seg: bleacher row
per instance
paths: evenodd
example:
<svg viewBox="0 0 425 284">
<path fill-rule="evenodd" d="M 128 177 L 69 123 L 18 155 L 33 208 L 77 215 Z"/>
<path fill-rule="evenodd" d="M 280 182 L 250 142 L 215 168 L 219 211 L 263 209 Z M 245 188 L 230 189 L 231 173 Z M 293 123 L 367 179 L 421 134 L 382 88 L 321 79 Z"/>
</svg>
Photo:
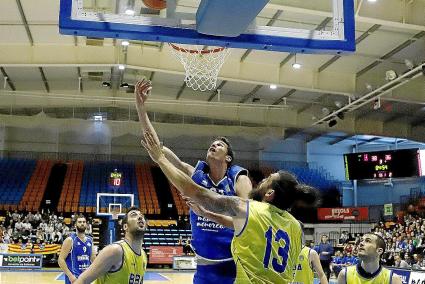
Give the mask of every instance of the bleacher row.
<svg viewBox="0 0 425 284">
<path fill-rule="evenodd" d="M 18 209 L 18 206 L 23 197 L 26 190 L 32 174 L 36 166 L 36 161 L 29 160 L 2 159 L 0 162 L 0 178 L 2 182 L 0 184 L 0 209 L 6 210 L 11 209 L 13 210 Z"/>
<path fill-rule="evenodd" d="M 146 165 L 130 163 L 96 162 L 68 161 L 67 168 L 58 203 L 58 212 L 71 212 L 92 213 L 96 212 L 97 193 L 114 193 L 109 184 L 110 173 L 117 169 L 121 172 L 123 177 L 121 185 L 115 193 L 134 194 L 134 205 L 140 207 L 145 214 L 160 214 L 161 210 L 155 188 L 150 165 Z M 57 162 L 44 160 L 37 161 L 33 160 L 0 159 L 0 177 L 3 181 L 0 185 L 0 210 L 18 210 L 35 211 L 39 210 L 50 175 L 52 167 Z M 107 204 L 101 204 L 100 212 L 108 212 Z M 181 209 L 181 204 L 177 207 Z"/>
<path fill-rule="evenodd" d="M 58 212 L 74 212 L 91 213 L 96 212 L 96 199 L 97 193 L 113 192 L 108 183 L 110 174 L 117 168 L 123 175 L 122 183 L 117 193 L 133 194 L 135 198 L 135 205 L 140 207 L 144 213 L 149 215 L 160 214 L 161 210 L 156 192 L 150 164 L 131 163 L 99 162 L 68 161 L 67 168 L 58 204 Z M 10 159 L 0 159 L 0 177 L 3 181 L 0 185 L 0 210 L 17 210 L 38 211 L 55 161 L 39 160 L 41 161 Z M 307 167 L 295 167 L 286 169 L 292 172 L 303 182 L 325 190 L 335 183 L 319 170 L 311 169 Z M 170 183 L 171 194 L 179 216 L 188 214 L 189 209 L 175 188 Z M 106 204 L 100 211 L 105 213 L 108 209 Z M 269 174 L 264 170 L 265 175 Z"/>
</svg>

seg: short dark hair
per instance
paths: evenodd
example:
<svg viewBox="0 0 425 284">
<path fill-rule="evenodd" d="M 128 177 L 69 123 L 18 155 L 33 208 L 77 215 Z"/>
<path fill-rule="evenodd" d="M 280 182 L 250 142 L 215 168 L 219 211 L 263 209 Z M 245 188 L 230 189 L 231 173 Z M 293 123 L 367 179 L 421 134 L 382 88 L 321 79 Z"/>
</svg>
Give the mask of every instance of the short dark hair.
<svg viewBox="0 0 425 284">
<path fill-rule="evenodd" d="M 142 213 L 143 215 L 143 213 L 140 208 L 135 206 L 131 206 L 127 211 L 122 220 L 122 228 L 123 226 L 123 225 L 128 223 L 128 216 L 131 211 L 138 211 Z"/>
<path fill-rule="evenodd" d="M 320 201 L 320 195 L 317 189 L 313 187 L 303 184 L 298 183 L 296 177 L 292 174 L 286 171 L 278 171 L 279 178 L 272 181 L 271 188 L 275 191 L 275 195 L 273 199 L 270 203 L 281 209 L 286 210 L 292 207 L 296 201 L 301 201 L 309 206 L 314 207 L 318 205 Z"/>
<path fill-rule="evenodd" d="M 212 142 L 216 141 L 220 141 L 224 142 L 227 146 L 227 156 L 228 154 L 231 158 L 231 161 L 227 163 L 229 167 L 232 163 L 234 159 L 234 154 L 231 143 L 230 143 L 229 139 L 223 136 L 218 136 L 220 137 L 216 137 Z"/>
<path fill-rule="evenodd" d="M 377 238 L 376 239 L 375 243 L 377 248 L 382 248 L 383 252 L 382 255 L 385 251 L 386 247 L 386 243 L 382 236 L 379 235 L 374 233 L 367 233 L 364 235 L 373 235 Z"/>
<path fill-rule="evenodd" d="M 81 218 L 84 218 L 86 221 L 87 223 L 87 219 L 83 214 L 79 213 L 81 214 L 77 215 L 76 219 L 75 217 L 74 225 L 78 224 L 77 223 L 77 220 Z"/>
</svg>

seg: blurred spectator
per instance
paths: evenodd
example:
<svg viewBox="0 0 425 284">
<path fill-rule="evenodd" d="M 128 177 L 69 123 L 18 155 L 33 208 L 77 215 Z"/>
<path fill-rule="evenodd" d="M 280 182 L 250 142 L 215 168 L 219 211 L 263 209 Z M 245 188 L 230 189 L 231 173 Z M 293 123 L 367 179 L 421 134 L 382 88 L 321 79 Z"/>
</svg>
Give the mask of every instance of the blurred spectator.
<svg viewBox="0 0 425 284">
<path fill-rule="evenodd" d="M 409 268 L 409 266 L 407 262 L 402 259 L 401 258 L 399 254 L 395 254 L 394 259 L 395 259 L 395 263 L 394 266 L 398 268 Z"/>
<path fill-rule="evenodd" d="M 412 268 L 418 270 L 425 269 L 425 265 L 423 255 L 421 254 L 414 254 L 413 257 L 413 261 Z"/>
<path fill-rule="evenodd" d="M 320 257 L 320 261 L 325 274 L 326 274 L 327 279 L 329 280 L 331 271 L 330 270 L 330 265 L 332 258 L 331 258 L 334 252 L 333 246 L 328 242 L 328 236 L 326 235 L 322 235 L 320 244 L 318 245 L 317 249 L 317 253 L 318 253 Z"/>
<path fill-rule="evenodd" d="M 349 240 L 349 236 L 348 231 L 343 231 L 340 236 L 339 243 L 340 244 L 344 244 L 348 242 Z"/>
<path fill-rule="evenodd" d="M 332 259 L 331 266 L 332 271 L 335 275 L 339 275 L 339 272 L 342 270 L 343 266 L 343 253 L 342 255 L 341 251 L 337 251 L 336 250 L 335 255 Z"/>
</svg>

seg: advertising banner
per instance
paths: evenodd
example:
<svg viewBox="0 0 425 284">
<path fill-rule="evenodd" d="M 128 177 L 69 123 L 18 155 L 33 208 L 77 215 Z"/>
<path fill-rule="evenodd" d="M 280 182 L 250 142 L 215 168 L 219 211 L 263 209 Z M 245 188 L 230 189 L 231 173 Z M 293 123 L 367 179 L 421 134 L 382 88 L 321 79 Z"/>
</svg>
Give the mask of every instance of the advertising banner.
<svg viewBox="0 0 425 284">
<path fill-rule="evenodd" d="M 346 220 L 355 221 L 368 221 L 369 217 L 368 207 L 345 207 L 343 208 L 318 208 L 317 213 L 318 211 L 318 219 L 324 221 L 342 221 Z"/>
<path fill-rule="evenodd" d="M 33 247 L 29 246 L 30 245 L 9 244 L 8 247 L 8 252 L 10 253 L 25 254 L 23 253 L 31 254 L 29 253 L 38 254 L 55 254 L 60 252 L 61 246 L 62 245 L 56 244 L 50 244 L 44 245 L 34 244 Z"/>
<path fill-rule="evenodd" d="M 184 255 L 182 246 L 150 246 L 149 263 L 152 264 L 173 264 L 173 257 L 175 256 L 179 256 Z"/>
<path fill-rule="evenodd" d="M 421 272 L 412 271 L 410 274 L 410 278 L 408 284 L 425 284 L 425 273 Z"/>
<path fill-rule="evenodd" d="M 396 273 L 402 280 L 402 284 L 409 284 L 409 280 L 411 272 L 412 271 L 407 270 L 395 269 L 391 268 L 391 269 L 395 275 Z"/>
<path fill-rule="evenodd" d="M 5 268 L 41 268 L 42 266 L 42 260 L 43 256 L 38 254 L 0 254 L 0 267 Z"/>
</svg>

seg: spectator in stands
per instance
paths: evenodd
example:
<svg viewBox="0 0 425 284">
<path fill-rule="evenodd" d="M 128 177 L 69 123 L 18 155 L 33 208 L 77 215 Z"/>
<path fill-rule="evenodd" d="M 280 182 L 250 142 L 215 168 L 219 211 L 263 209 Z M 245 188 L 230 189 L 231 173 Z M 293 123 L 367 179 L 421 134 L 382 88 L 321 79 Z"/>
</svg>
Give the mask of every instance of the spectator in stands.
<svg viewBox="0 0 425 284">
<path fill-rule="evenodd" d="M 326 235 L 322 235 L 321 240 L 317 248 L 317 253 L 319 254 L 322 267 L 326 275 L 328 282 L 329 280 L 331 271 L 330 270 L 330 264 L 332 260 L 331 258 L 334 252 L 333 246 L 332 246 L 328 240 L 328 236 Z"/>
<path fill-rule="evenodd" d="M 343 267 L 343 253 L 342 255 L 341 251 L 336 251 L 335 254 L 336 255 L 332 257 L 331 268 L 335 275 L 337 276 L 342 269 Z"/>
<path fill-rule="evenodd" d="M 185 228 L 184 227 L 184 223 L 181 215 L 179 215 L 177 221 L 177 227 L 181 229 Z"/>
<path fill-rule="evenodd" d="M 54 226 L 52 222 L 48 222 L 50 223 L 46 226 L 45 233 L 45 238 L 48 243 L 52 243 L 51 242 L 53 238 Z"/>
<path fill-rule="evenodd" d="M 177 242 L 177 246 L 182 246 L 182 248 L 184 244 L 183 241 L 183 236 L 181 235 L 179 235 L 179 238 Z"/>
<path fill-rule="evenodd" d="M 349 251 L 343 258 L 343 264 L 345 264 L 345 266 L 349 266 L 357 264 L 358 260 L 357 261 L 357 257 L 353 256 Z"/>
<path fill-rule="evenodd" d="M 13 214 L 12 212 L 12 215 L 11 215 L 13 223 L 19 222 L 17 221 L 20 219 L 20 215 L 16 209 Z"/>
<path fill-rule="evenodd" d="M 52 242 L 52 243 L 57 244 L 61 244 L 63 241 L 62 237 L 62 233 L 60 231 L 56 231 L 53 233 Z"/>
<path fill-rule="evenodd" d="M 231 244 L 233 236 L 233 222 L 231 217 L 219 214 L 205 211 L 203 216 L 199 216 L 191 211 L 191 217 L 192 233 L 194 240 L 192 244 L 195 252 L 198 258 L 198 263 L 194 278 L 194 283 L 206 283 L 210 281 L 224 283 L 233 283 L 236 275 L 236 265 L 232 259 Z M 237 196 L 247 199 L 252 188 L 251 182 L 248 176 L 248 171 L 245 169 L 236 165 L 232 165 L 234 158 L 234 154 L 230 142 L 224 137 L 219 137 L 212 142 L 207 152 L 206 161 L 199 161 L 195 167 L 192 166 L 180 160 L 170 149 L 163 147 L 162 150 L 167 159 L 175 166 L 193 179 L 195 183 L 222 195 Z M 150 81 L 146 80 L 138 81 L 135 87 L 136 103 L 139 118 L 143 131 L 149 131 L 157 141 L 159 140 L 147 114 L 147 110 L 145 103 L 152 88 Z"/>
<path fill-rule="evenodd" d="M 412 266 L 413 262 L 413 261 L 409 253 L 406 252 L 404 255 L 404 259 L 409 266 L 409 267 Z"/>
<path fill-rule="evenodd" d="M 36 232 L 36 239 L 41 240 L 39 241 L 43 241 L 44 239 L 44 234 L 43 232 L 39 227 Z"/>
<path fill-rule="evenodd" d="M 38 226 L 40 224 L 42 217 L 39 211 L 37 211 L 35 215 L 34 213 L 34 218 L 35 226 Z"/>
<path fill-rule="evenodd" d="M 61 223 L 63 223 L 64 219 L 63 213 L 59 213 L 61 214 L 58 216 L 58 221 Z"/>
<path fill-rule="evenodd" d="M 401 258 L 399 253 L 397 253 L 394 255 L 394 259 L 395 261 L 394 266 L 398 268 L 409 268 L 409 266 L 407 262 L 402 259 Z"/>
<path fill-rule="evenodd" d="M 423 255 L 421 254 L 415 254 L 413 255 L 413 259 L 412 268 L 414 269 L 421 270 L 425 268 Z"/>
<path fill-rule="evenodd" d="M 3 235 L 3 243 L 8 244 L 10 243 L 10 236 L 7 230 L 6 230 Z"/>
<path fill-rule="evenodd" d="M 191 243 L 191 238 L 189 235 L 186 240 L 182 243 L 184 244 L 183 251 L 186 255 L 188 255 L 192 254 L 193 250 L 192 252 Z"/>
<path fill-rule="evenodd" d="M 15 225 L 15 230 L 17 230 L 20 234 L 23 230 L 23 222 L 19 219 L 18 219 L 15 224 L 14 227 Z"/>
<path fill-rule="evenodd" d="M 382 264 L 388 266 L 394 266 L 395 264 L 394 256 L 394 252 L 385 252 L 381 260 Z"/>
<path fill-rule="evenodd" d="M 32 225 L 34 224 L 34 214 L 31 213 L 33 212 L 28 212 L 27 216 L 26 217 L 27 221 Z"/>
<path fill-rule="evenodd" d="M 349 238 L 348 232 L 347 231 L 343 231 L 340 236 L 339 243 L 340 244 L 346 244 L 344 243 L 348 242 Z"/>
</svg>

